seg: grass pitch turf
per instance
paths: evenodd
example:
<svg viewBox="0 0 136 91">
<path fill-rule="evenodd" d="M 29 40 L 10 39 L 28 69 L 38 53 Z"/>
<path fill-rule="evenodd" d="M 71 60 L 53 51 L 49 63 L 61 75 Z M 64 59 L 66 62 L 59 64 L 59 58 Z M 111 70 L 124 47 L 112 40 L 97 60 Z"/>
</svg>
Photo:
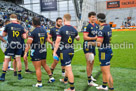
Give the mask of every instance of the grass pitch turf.
<svg viewBox="0 0 136 91">
<path fill-rule="evenodd" d="M 111 61 L 111 72 L 113 76 L 114 80 L 114 85 L 115 91 L 136 91 L 136 67 L 136 39 L 135 34 L 136 36 L 136 31 L 125 31 L 121 32 L 113 32 L 112 43 L 115 45 L 113 50 L 114 55 Z M 36 83 L 36 78 L 35 73 L 31 74 L 25 74 L 24 71 L 24 64 L 22 59 L 22 61 L 23 68 L 22 73 L 24 79 L 20 81 L 15 77 L 13 75 L 13 71 L 8 71 L 6 75 L 6 81 L 4 82 L 0 82 L 0 91 L 44 91 L 63 91 L 63 89 L 69 87 L 69 85 L 64 85 L 58 81 L 60 80 L 58 79 L 62 78 L 61 74 L 61 70 L 60 63 L 59 64 L 55 70 L 54 72 L 54 76 L 56 80 L 56 82 L 54 83 L 48 84 L 48 77 L 45 71 L 42 68 L 42 77 L 43 87 L 41 88 L 36 88 L 31 86 Z M 72 62 L 73 70 L 75 78 L 75 83 L 76 91 L 98 91 L 94 88 L 96 87 L 91 87 L 87 86 L 86 63 L 85 58 L 85 57 L 82 49 L 78 48 L 75 49 L 75 54 Z M 97 74 L 100 70 L 98 56 L 98 51 L 96 48 L 96 54 L 94 67 L 93 74 L 94 78 L 96 76 L 97 78 L 97 82 L 95 83 L 102 84 L 102 75 L 97 75 Z M 47 63 L 50 67 L 53 60 L 52 53 L 51 49 L 48 49 L 47 58 Z M 126 49 L 118 48 L 119 49 L 115 48 L 116 46 L 117 48 L 116 44 L 124 44 L 122 43 L 130 44 L 128 43 L 133 44 L 133 48 L 124 48 Z M 4 56 L 0 49 L 0 68 L 2 68 L 2 64 Z M 81 33 L 79 33 L 81 38 L 82 39 L 78 42 L 75 41 L 75 44 L 81 44 L 82 46 L 83 40 L 83 34 Z M 32 70 L 34 70 L 34 68 L 31 61 L 29 56 L 29 68 Z M 2 70 L 1 69 L 0 72 L 0 76 L 2 72 Z"/>
</svg>

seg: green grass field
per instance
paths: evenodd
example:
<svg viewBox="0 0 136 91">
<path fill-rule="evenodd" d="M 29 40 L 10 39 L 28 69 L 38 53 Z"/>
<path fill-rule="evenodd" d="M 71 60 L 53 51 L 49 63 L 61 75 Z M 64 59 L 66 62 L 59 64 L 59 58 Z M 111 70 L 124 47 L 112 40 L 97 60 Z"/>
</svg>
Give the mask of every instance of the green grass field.
<svg viewBox="0 0 136 91">
<path fill-rule="evenodd" d="M 112 42 L 114 45 L 114 47 L 113 51 L 114 55 L 111 61 L 111 72 L 113 76 L 114 80 L 114 85 L 115 91 L 136 91 L 135 89 L 136 89 L 136 65 L 136 39 L 135 34 L 136 36 L 136 31 L 125 31 L 123 32 L 113 32 Z M 35 73 L 31 74 L 25 74 L 24 71 L 24 64 L 22 60 L 23 67 L 22 74 L 24 78 L 25 79 L 23 79 L 19 81 L 16 76 L 15 78 L 13 75 L 13 71 L 8 71 L 6 75 L 6 81 L 4 82 L 0 82 L 0 91 L 63 91 L 63 89 L 69 87 L 69 85 L 64 85 L 58 81 L 60 80 L 58 79 L 62 78 L 61 73 L 61 71 L 60 62 L 54 72 L 54 76 L 57 82 L 48 84 L 48 77 L 45 71 L 42 68 L 42 77 L 43 87 L 41 88 L 36 88 L 31 86 L 36 83 L 36 77 Z M 75 85 L 76 91 L 97 91 L 95 87 L 91 87 L 87 86 L 86 64 L 86 62 L 84 54 L 82 49 L 75 48 L 75 55 L 72 62 L 74 77 L 75 75 Z M 98 57 L 98 51 L 96 48 L 96 52 L 97 54 L 95 58 L 95 63 L 93 72 L 93 76 L 97 78 L 97 83 L 101 85 L 102 83 L 102 76 L 100 72 L 100 69 Z M 51 49 L 48 49 L 47 58 L 47 63 L 50 67 L 53 60 L 52 53 Z M 128 43 L 133 44 L 133 49 L 131 45 L 130 47 L 132 48 L 128 48 L 122 49 L 123 45 L 120 47 L 122 48 L 114 48 L 118 46 L 116 45 L 118 44 L 122 44 L 122 43 L 126 43 L 127 45 L 127 47 L 129 47 Z M 0 68 L 2 68 L 2 64 L 4 56 L 0 49 Z M 82 46 L 83 40 L 83 35 L 84 34 L 80 33 L 81 40 L 78 42 L 75 41 L 75 44 L 81 44 Z M 33 70 L 34 72 L 34 68 L 32 64 L 29 57 L 29 69 Z M 2 72 L 2 70 L 1 69 L 0 72 L 0 76 Z"/>
</svg>

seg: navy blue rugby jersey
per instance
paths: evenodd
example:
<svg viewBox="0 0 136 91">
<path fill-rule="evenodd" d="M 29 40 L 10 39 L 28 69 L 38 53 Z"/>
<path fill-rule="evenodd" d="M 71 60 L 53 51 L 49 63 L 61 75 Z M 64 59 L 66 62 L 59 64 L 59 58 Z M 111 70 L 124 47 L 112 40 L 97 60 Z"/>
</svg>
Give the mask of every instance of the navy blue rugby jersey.
<svg viewBox="0 0 136 91">
<path fill-rule="evenodd" d="M 15 43 L 20 43 L 21 45 L 22 40 L 22 36 L 25 32 L 23 27 L 20 25 L 16 23 L 11 23 L 7 25 L 6 24 L 4 31 L 4 32 L 8 33 L 7 37 L 8 35 L 8 43 L 14 42 Z"/>
<path fill-rule="evenodd" d="M 57 36 L 61 37 L 60 50 L 67 49 L 68 49 L 72 48 L 73 50 L 73 46 L 72 46 L 74 42 L 74 40 L 76 37 L 77 35 L 78 37 L 78 32 L 77 31 L 73 26 L 69 25 L 64 25 L 66 26 L 61 27 L 57 33 Z M 67 47 L 67 48 L 66 49 L 66 47 Z"/>
<path fill-rule="evenodd" d="M 98 38 L 103 38 L 103 42 L 101 46 L 101 48 L 109 48 L 110 47 L 110 43 L 112 35 L 112 31 L 110 25 L 106 24 L 105 24 L 99 28 L 98 32 L 97 36 L 98 34 Z"/>
<path fill-rule="evenodd" d="M 45 49 L 46 45 L 45 45 L 47 37 L 48 37 L 47 34 L 46 30 L 41 27 L 37 27 L 33 30 L 31 30 L 33 31 L 29 33 L 29 38 L 32 38 L 33 40 L 32 45 L 31 43 L 32 47 L 31 45 L 32 49 L 40 49 L 38 50 L 43 49 Z"/>
</svg>

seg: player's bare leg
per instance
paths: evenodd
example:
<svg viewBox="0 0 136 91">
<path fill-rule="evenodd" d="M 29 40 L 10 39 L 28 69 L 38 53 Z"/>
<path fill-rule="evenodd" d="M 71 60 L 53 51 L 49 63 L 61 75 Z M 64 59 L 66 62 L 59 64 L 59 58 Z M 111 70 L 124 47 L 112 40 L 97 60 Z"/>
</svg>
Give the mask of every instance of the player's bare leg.
<svg viewBox="0 0 136 91">
<path fill-rule="evenodd" d="M 67 70 L 65 73 L 65 77 L 62 79 L 60 79 L 60 83 L 61 82 L 65 84 L 69 83 L 68 82 L 68 76 L 67 72 L 68 74 Z M 63 66 L 62 66 L 62 67 L 66 68 Z"/>
<path fill-rule="evenodd" d="M 21 57 L 20 56 L 16 56 L 16 59 L 15 59 L 17 63 L 18 73 L 18 79 L 21 80 L 22 78 L 21 74 L 22 68 Z"/>
<path fill-rule="evenodd" d="M 49 77 L 49 83 L 54 82 L 56 80 L 52 77 L 52 73 L 49 67 L 46 63 L 46 62 L 45 58 L 44 60 L 41 60 L 41 63 L 46 72 L 48 73 Z"/>
<path fill-rule="evenodd" d="M 25 69 L 25 73 L 33 73 L 33 72 L 29 70 L 28 65 L 28 59 L 25 60 L 24 58 Z"/>
<path fill-rule="evenodd" d="M 70 91 L 75 91 L 74 84 L 74 76 L 72 70 L 72 66 L 70 64 L 69 66 L 65 66 L 66 74 L 68 77 L 69 82 L 70 86 L 70 88 L 66 89 L 65 90 L 65 91 L 72 90 Z"/>
<path fill-rule="evenodd" d="M 108 66 L 102 66 L 101 68 L 103 76 L 103 82 L 107 82 L 109 87 L 109 88 L 113 88 L 113 80 L 112 76 L 110 72 L 110 65 Z"/>
<path fill-rule="evenodd" d="M 8 67 L 8 64 L 10 60 L 10 58 L 5 58 L 3 66 L 3 70 L 6 71 L 7 71 Z"/>
<path fill-rule="evenodd" d="M 1 77 L 0 76 L 0 81 L 5 81 L 5 77 L 7 69 L 8 69 L 8 65 L 10 60 L 10 56 L 5 56 L 3 67 L 3 71 Z"/>
<path fill-rule="evenodd" d="M 60 61 L 58 61 L 54 59 L 54 60 L 51 66 L 51 71 L 53 75 L 53 72 L 59 62 Z M 65 77 L 65 67 L 63 66 L 61 66 L 62 70 L 62 76 Z"/>
<path fill-rule="evenodd" d="M 93 86 L 98 86 L 98 84 L 94 83 L 91 77 L 92 76 L 92 72 L 93 68 L 94 60 L 92 61 L 90 61 L 90 57 L 89 59 L 90 55 L 89 57 L 90 53 L 86 53 L 85 55 L 87 62 L 86 61 L 87 65 L 86 67 L 88 79 L 88 85 Z"/>
<path fill-rule="evenodd" d="M 41 66 L 41 61 L 32 61 L 33 64 L 35 68 L 36 72 L 37 80 L 37 84 L 33 86 L 38 87 L 42 87 L 42 82 L 41 75 L 42 77 Z"/>
<path fill-rule="evenodd" d="M 41 61 L 34 61 L 32 62 L 34 66 L 36 71 L 37 81 L 41 81 L 41 74 L 42 76 L 41 69 Z"/>
<path fill-rule="evenodd" d="M 16 67 L 17 63 L 15 59 L 13 61 L 13 66 L 14 72 L 14 76 L 17 76 L 17 72 L 16 69 L 17 65 Z"/>
<path fill-rule="evenodd" d="M 54 59 L 53 64 L 52 62 L 51 69 L 53 75 L 53 72 L 59 62 L 60 61 L 58 61 Z"/>
<path fill-rule="evenodd" d="M 25 68 L 26 71 L 28 68 L 28 60 L 24 60 Z"/>
</svg>

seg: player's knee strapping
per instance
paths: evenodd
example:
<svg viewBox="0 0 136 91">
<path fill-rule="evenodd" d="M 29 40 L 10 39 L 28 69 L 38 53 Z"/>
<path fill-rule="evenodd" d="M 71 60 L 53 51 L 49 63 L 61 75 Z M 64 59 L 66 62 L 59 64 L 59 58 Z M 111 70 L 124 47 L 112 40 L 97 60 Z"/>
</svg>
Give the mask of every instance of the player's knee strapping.
<svg viewBox="0 0 136 91">
<path fill-rule="evenodd" d="M 92 52 L 90 55 L 89 53 L 88 60 L 92 63 L 94 60 L 94 54 Z"/>
</svg>

